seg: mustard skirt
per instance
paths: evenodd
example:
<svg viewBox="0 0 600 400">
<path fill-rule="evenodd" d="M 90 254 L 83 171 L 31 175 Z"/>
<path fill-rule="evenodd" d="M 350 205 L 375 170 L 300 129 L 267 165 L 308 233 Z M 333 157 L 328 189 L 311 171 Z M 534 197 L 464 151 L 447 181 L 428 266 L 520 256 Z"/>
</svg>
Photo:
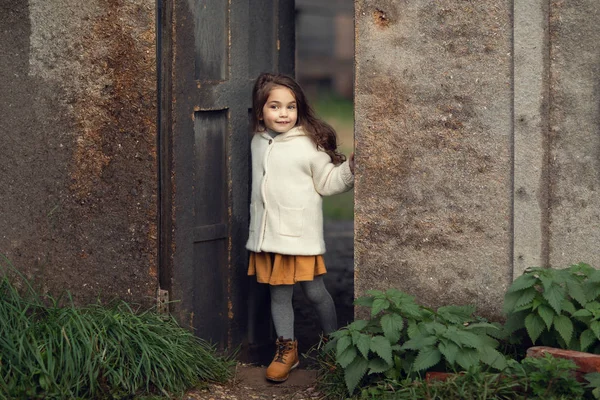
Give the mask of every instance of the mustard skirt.
<svg viewBox="0 0 600 400">
<path fill-rule="evenodd" d="M 310 256 L 301 256 L 285 255 L 274 253 L 258 252 L 260 253 L 250 252 L 248 272 L 249 276 L 256 276 L 258 282 L 273 285 L 292 285 L 299 281 L 312 281 L 315 276 L 322 275 L 327 273 L 322 255 Z"/>
</svg>

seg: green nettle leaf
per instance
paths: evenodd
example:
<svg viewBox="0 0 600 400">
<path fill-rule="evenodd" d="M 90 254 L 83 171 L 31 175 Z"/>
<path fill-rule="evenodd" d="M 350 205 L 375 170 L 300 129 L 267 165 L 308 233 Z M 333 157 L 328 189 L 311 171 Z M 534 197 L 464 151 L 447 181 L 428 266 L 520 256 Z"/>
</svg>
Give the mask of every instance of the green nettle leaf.
<svg viewBox="0 0 600 400">
<path fill-rule="evenodd" d="M 392 367 L 386 361 L 379 357 L 374 357 L 376 358 L 371 359 L 368 364 L 369 370 L 368 374 L 381 373 L 385 372 Z"/>
<path fill-rule="evenodd" d="M 371 308 L 374 301 L 374 298 L 372 297 L 360 297 L 354 300 L 354 305 L 367 307 Z"/>
<path fill-rule="evenodd" d="M 414 361 L 413 366 L 413 370 L 418 371 L 427 369 L 437 364 L 441 359 L 441 353 L 437 348 L 433 347 L 426 347 L 421 350 Z"/>
<path fill-rule="evenodd" d="M 591 317 L 592 315 L 592 313 L 587 309 L 580 309 L 571 315 L 576 318 L 582 318 Z"/>
<path fill-rule="evenodd" d="M 540 305 L 537 310 L 538 313 L 542 319 L 545 323 L 548 330 L 550 330 L 551 327 L 554 319 L 555 313 L 552 308 L 551 308 L 546 305 Z"/>
<path fill-rule="evenodd" d="M 390 288 L 385 291 L 385 295 L 389 297 L 398 297 L 405 298 L 403 297 L 413 298 L 413 297 L 403 292 L 398 289 L 394 288 Z"/>
<path fill-rule="evenodd" d="M 462 323 L 473 320 L 472 314 L 476 311 L 476 307 L 472 305 L 460 306 L 445 306 L 438 308 L 437 312 L 440 317 L 451 323 Z"/>
<path fill-rule="evenodd" d="M 572 315 L 577 310 L 572 302 L 567 299 L 566 298 L 562 305 L 562 310 L 567 313 Z"/>
<path fill-rule="evenodd" d="M 587 300 L 590 301 L 598 300 L 598 298 L 600 295 L 600 284 L 597 282 L 586 281 L 588 282 L 584 282 L 583 287 L 586 297 Z M 600 270 L 596 272 L 600 273 Z"/>
<path fill-rule="evenodd" d="M 413 338 L 419 335 L 420 335 L 420 331 L 418 327 L 418 325 L 416 321 L 410 318 L 407 322 L 407 334 L 409 338 Z"/>
<path fill-rule="evenodd" d="M 596 388 L 600 387 L 600 373 L 598 372 L 593 372 L 584 375 L 585 380 L 589 383 L 587 387 L 594 387 Z"/>
<path fill-rule="evenodd" d="M 505 294 L 503 306 L 503 311 L 508 314 L 514 310 L 518 301 L 521 297 L 524 291 L 516 291 L 518 292 L 508 292 Z M 530 292 L 535 292 L 535 289 L 531 288 L 526 290 L 525 291 Z"/>
<path fill-rule="evenodd" d="M 397 343 L 401 336 L 401 330 L 403 329 L 404 323 L 403 319 L 400 315 L 394 314 L 385 314 L 381 319 L 381 324 L 383 331 L 385 337 L 392 343 Z"/>
<path fill-rule="evenodd" d="M 481 338 L 477 335 L 471 332 L 466 331 L 458 330 L 454 336 L 450 339 L 454 340 L 458 344 L 463 346 L 460 347 L 468 347 L 480 349 L 482 347 L 482 343 Z"/>
<path fill-rule="evenodd" d="M 456 363 L 462 367 L 463 369 L 468 370 L 469 368 L 478 364 L 480 360 L 478 351 L 474 349 L 463 349 L 456 355 Z"/>
<path fill-rule="evenodd" d="M 376 298 L 373 303 L 371 311 L 371 316 L 375 316 L 380 312 L 390 307 L 390 302 L 386 299 L 382 299 Z"/>
<path fill-rule="evenodd" d="M 479 335 L 480 340 L 482 344 L 482 348 L 485 347 L 497 348 L 499 344 L 498 340 L 497 340 L 490 336 L 486 335 Z"/>
<path fill-rule="evenodd" d="M 590 328 L 594 333 L 596 337 L 596 338 L 600 339 L 600 321 L 592 321 L 590 325 Z"/>
<path fill-rule="evenodd" d="M 570 318 L 565 315 L 558 315 L 554 317 L 554 328 L 560 335 L 566 343 L 570 342 L 573 335 L 573 323 Z"/>
<path fill-rule="evenodd" d="M 555 271 L 553 270 L 543 270 L 545 271 L 540 271 L 539 278 L 539 279 L 542 283 L 542 286 L 545 292 L 546 291 L 555 283 L 555 280 L 552 275 L 553 275 Z"/>
<path fill-rule="evenodd" d="M 346 367 L 344 376 L 346 385 L 349 393 L 352 394 L 354 390 L 360 381 L 364 376 L 369 366 L 369 361 L 361 357 L 357 357 L 351 364 Z"/>
<path fill-rule="evenodd" d="M 514 308 L 512 311 L 513 312 L 517 312 L 524 311 L 531 312 L 536 310 L 534 309 L 536 308 L 532 307 L 532 303 L 530 303 L 528 304 L 522 305 Z"/>
<path fill-rule="evenodd" d="M 516 301 L 514 306 L 516 307 L 520 307 L 528 305 L 532 305 L 531 304 L 537 293 L 537 291 L 533 290 L 525 290 L 520 292 L 521 296 Z"/>
<path fill-rule="evenodd" d="M 391 365 L 393 364 L 392 357 L 392 351 L 390 343 L 385 337 L 381 336 L 376 336 L 371 338 L 370 350 L 375 353 Z"/>
<path fill-rule="evenodd" d="M 445 358 L 448 363 L 450 364 L 454 364 L 458 353 L 460 350 L 459 346 L 454 343 L 455 342 L 448 341 L 448 342 L 439 344 L 438 348 Z"/>
<path fill-rule="evenodd" d="M 438 340 L 436 336 L 429 336 L 421 335 L 407 341 L 401 347 L 404 351 L 405 349 L 412 350 L 419 350 L 425 347 L 429 347 L 435 345 Z"/>
<path fill-rule="evenodd" d="M 338 359 L 342 353 L 352 344 L 352 340 L 351 337 L 346 335 L 339 338 L 337 342 L 336 348 L 336 352 Z"/>
<path fill-rule="evenodd" d="M 515 280 L 512 284 L 508 289 L 507 293 L 517 292 L 518 291 L 529 288 L 535 285 L 537 281 L 536 277 L 530 274 L 525 273 Z"/>
<path fill-rule="evenodd" d="M 565 299 L 565 290 L 559 284 L 553 283 L 547 288 L 549 289 L 543 291 L 543 297 L 547 300 L 550 305 L 555 310 L 556 314 L 560 314 L 562 310 L 562 306 Z"/>
<path fill-rule="evenodd" d="M 491 329 L 495 331 L 501 330 L 500 329 L 500 327 L 491 323 L 485 322 L 474 322 L 476 323 L 471 323 L 465 326 L 466 331 L 467 330 L 475 330 L 482 329 L 482 331 L 487 331 L 487 329 Z"/>
<path fill-rule="evenodd" d="M 585 309 L 592 313 L 592 314 L 595 318 L 599 316 L 600 316 L 600 303 L 597 301 L 592 301 L 587 303 Z"/>
<path fill-rule="evenodd" d="M 351 334 L 352 344 L 356 345 L 360 337 L 361 333 L 361 332 L 354 330 L 351 331 Z"/>
<path fill-rule="evenodd" d="M 422 310 L 420 306 L 412 301 L 412 300 L 409 302 L 405 302 L 399 305 L 398 306 L 402 314 L 406 317 L 410 318 L 421 319 L 422 317 Z"/>
<path fill-rule="evenodd" d="M 330 336 L 332 338 L 338 338 L 349 335 L 349 334 L 348 330 L 344 329 L 342 329 L 331 333 Z"/>
<path fill-rule="evenodd" d="M 337 346 L 337 339 L 332 339 L 332 340 L 326 343 L 323 349 L 324 352 L 328 353 L 333 351 Z"/>
<path fill-rule="evenodd" d="M 579 282 L 575 281 L 568 281 L 567 284 L 567 288 L 569 296 L 578 302 L 581 306 L 585 306 L 587 302 L 586 296 L 581 284 Z"/>
<path fill-rule="evenodd" d="M 504 355 L 495 349 L 491 347 L 486 346 L 479 352 L 480 360 L 484 363 L 498 370 L 503 370 L 507 365 Z"/>
<path fill-rule="evenodd" d="M 356 359 L 358 354 L 357 353 L 356 347 L 352 346 L 350 346 L 340 354 L 338 355 L 336 360 L 343 368 L 347 368 L 349 364 L 350 364 Z M 359 358 L 364 360 L 364 358 L 362 357 L 357 357 Z"/>
<path fill-rule="evenodd" d="M 588 279 L 590 282 L 599 283 L 600 283 L 600 270 L 594 270 L 590 275 Z"/>
<path fill-rule="evenodd" d="M 358 349 L 365 359 L 368 359 L 369 349 L 370 351 L 371 337 L 369 336 L 364 334 L 360 334 L 358 341 L 354 343 Z"/>
<path fill-rule="evenodd" d="M 426 322 L 419 324 L 419 328 L 421 332 L 431 335 L 441 335 L 445 333 L 448 329 L 448 327 L 447 326 L 443 324 L 438 322 L 433 321 L 431 322 Z"/>
<path fill-rule="evenodd" d="M 546 303 L 541 296 L 539 292 L 535 291 L 537 292 L 534 298 L 531 303 L 531 308 L 532 310 L 536 310 L 541 304 L 545 304 Z"/>
<path fill-rule="evenodd" d="M 569 268 L 571 270 L 575 273 L 580 273 L 587 277 L 588 276 L 594 271 L 594 268 L 589 265 L 589 264 L 582 262 L 581 262 L 577 264 L 570 265 Z"/>
<path fill-rule="evenodd" d="M 596 336 L 592 330 L 588 329 L 584 330 L 586 331 L 583 331 L 580 337 L 580 350 L 584 352 L 594 343 L 598 340 Z"/>
<path fill-rule="evenodd" d="M 366 320 L 357 320 L 348 325 L 348 329 L 351 330 L 358 330 L 358 331 L 362 330 L 368 325 L 368 321 Z"/>
<path fill-rule="evenodd" d="M 407 294 L 397 289 L 388 289 L 385 293 L 388 299 L 389 300 L 398 307 L 401 308 L 405 305 L 411 304 L 416 305 L 414 301 L 414 297 Z"/>
<path fill-rule="evenodd" d="M 535 314 L 529 314 L 525 319 L 525 327 L 527 331 L 529 336 L 534 344 L 544 330 L 545 328 L 545 323 L 539 315 Z"/>
</svg>

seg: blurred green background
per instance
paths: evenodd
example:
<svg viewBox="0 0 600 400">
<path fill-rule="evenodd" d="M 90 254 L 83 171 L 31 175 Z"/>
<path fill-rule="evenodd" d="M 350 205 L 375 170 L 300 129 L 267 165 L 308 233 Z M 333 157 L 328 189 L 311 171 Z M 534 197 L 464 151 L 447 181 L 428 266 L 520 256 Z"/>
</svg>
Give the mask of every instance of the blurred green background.
<svg viewBox="0 0 600 400">
<path fill-rule="evenodd" d="M 349 158 L 350 153 L 354 151 L 354 133 L 353 102 L 349 99 L 344 98 L 331 92 L 323 92 L 314 97 L 313 105 L 318 116 L 333 126 L 338 135 L 338 146 L 341 152 Z M 337 195 L 324 197 L 324 216 L 326 220 L 353 220 L 354 216 L 354 194 L 352 189 L 351 191 Z"/>
</svg>

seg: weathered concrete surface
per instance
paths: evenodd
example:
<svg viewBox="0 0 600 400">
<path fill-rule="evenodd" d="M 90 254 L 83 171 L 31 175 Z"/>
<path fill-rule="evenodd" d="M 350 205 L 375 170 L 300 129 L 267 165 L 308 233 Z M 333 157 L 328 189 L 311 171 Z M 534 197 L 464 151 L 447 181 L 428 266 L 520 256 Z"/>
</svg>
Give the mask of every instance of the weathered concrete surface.
<svg viewBox="0 0 600 400">
<path fill-rule="evenodd" d="M 513 121 L 514 141 L 513 230 L 513 277 L 519 277 L 526 268 L 533 266 L 548 266 L 548 199 L 549 193 L 548 182 L 548 106 L 549 102 L 548 87 L 548 0 L 531 0 L 514 2 L 513 17 L 514 57 L 513 79 L 514 101 Z"/>
<path fill-rule="evenodd" d="M 563 267 L 583 260 L 600 269 L 600 197 L 597 193 L 600 189 L 600 48 L 598 44 L 600 40 L 600 3 L 595 0 L 575 1 L 552 1 L 550 13 L 551 58 L 550 155 L 550 236 L 549 240 L 550 264 L 555 267 Z"/>
<path fill-rule="evenodd" d="M 561 0 L 520 2 L 500 1 L 463 2 L 458 0 L 392 2 L 383 0 L 357 1 L 356 108 L 357 169 L 356 198 L 356 294 L 361 295 L 366 289 L 396 287 L 416 295 L 419 301 L 430 305 L 476 303 L 485 316 L 500 316 L 502 297 L 508 283 L 529 266 L 538 265 L 560 268 L 582 260 L 600 268 L 600 200 L 597 195 L 600 180 L 600 37 L 600 3 L 593 0 L 570 2 Z"/>
<path fill-rule="evenodd" d="M 504 293 L 512 277 L 511 180 L 511 1 L 486 0 L 473 2 L 455 0 L 423 1 L 357 0 L 356 5 L 356 70 L 355 103 L 357 166 L 355 193 L 355 292 L 358 297 L 367 290 L 394 287 L 415 295 L 420 302 L 431 305 L 476 303 L 481 314 L 497 315 Z"/>
<path fill-rule="evenodd" d="M 156 269 L 156 107 L 155 2 L 144 0 L 44 1 L 38 0 L 22 1 L 0 0 L 0 137 L 0 186 L 3 192 L 0 207 L 0 252 L 6 255 L 18 269 L 38 284 L 42 291 L 56 294 L 69 289 L 77 302 L 93 301 L 99 296 L 104 299 L 119 298 L 150 304 L 157 286 Z"/>
</svg>

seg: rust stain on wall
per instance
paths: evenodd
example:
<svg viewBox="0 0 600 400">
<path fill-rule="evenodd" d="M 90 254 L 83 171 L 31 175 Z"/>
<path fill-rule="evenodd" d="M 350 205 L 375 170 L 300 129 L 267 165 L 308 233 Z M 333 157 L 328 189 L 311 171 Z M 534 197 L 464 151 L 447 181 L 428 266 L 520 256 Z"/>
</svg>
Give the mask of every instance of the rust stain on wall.
<svg viewBox="0 0 600 400">
<path fill-rule="evenodd" d="M 83 58 L 89 69 L 85 90 L 74 106 L 79 129 L 70 170 L 71 183 L 70 187 L 78 202 L 86 207 L 84 212 L 94 214 L 102 209 L 102 214 L 98 216 L 99 224 L 121 227 L 115 240 L 127 241 L 126 249 L 137 263 L 129 273 L 144 281 L 156 280 L 158 275 L 156 262 L 157 246 L 156 168 L 157 164 L 156 131 L 156 74 L 154 4 L 139 2 L 135 3 L 118 0 L 104 0 L 99 2 L 102 11 L 92 23 L 90 33 L 82 38 Z M 136 295 L 151 296 L 156 287 L 152 286 L 137 288 Z M 91 243 L 90 245 L 105 246 L 109 243 Z M 126 210 L 126 221 L 122 220 L 124 216 L 122 210 Z"/>
<path fill-rule="evenodd" d="M 389 27 L 390 22 L 388 17 L 385 12 L 385 11 L 378 9 L 376 9 L 373 13 L 373 18 L 376 25 L 381 28 L 385 28 Z"/>
</svg>

